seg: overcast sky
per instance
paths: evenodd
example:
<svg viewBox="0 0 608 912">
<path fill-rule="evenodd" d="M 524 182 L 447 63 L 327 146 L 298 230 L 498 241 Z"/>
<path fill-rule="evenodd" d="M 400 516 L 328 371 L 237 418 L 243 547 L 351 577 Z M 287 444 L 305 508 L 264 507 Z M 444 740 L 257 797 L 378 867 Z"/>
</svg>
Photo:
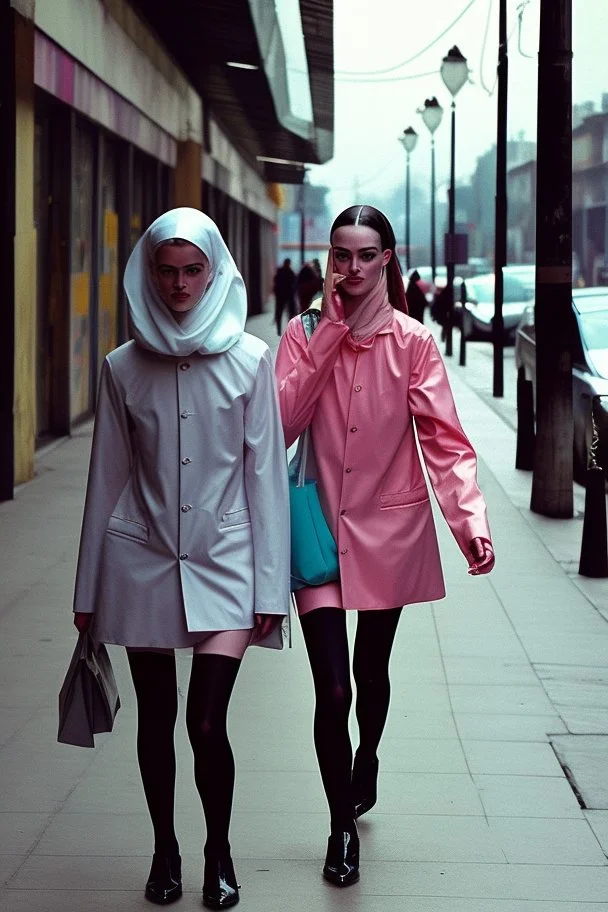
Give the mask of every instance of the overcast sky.
<svg viewBox="0 0 608 912">
<path fill-rule="evenodd" d="M 430 136 L 416 110 L 426 98 L 436 95 L 444 110 L 444 118 L 435 135 L 438 196 L 449 175 L 450 108 L 451 98 L 438 74 L 442 59 L 455 43 L 467 59 L 472 79 L 456 96 L 456 180 L 464 179 L 474 171 L 476 159 L 496 141 L 496 74 L 499 0 L 334 0 L 335 53 L 335 156 L 328 164 L 311 168 L 310 181 L 331 186 L 330 207 L 336 213 L 349 204 L 366 200 L 366 191 L 387 192 L 404 182 L 405 154 L 397 138 L 411 124 L 420 135 L 411 159 L 411 179 L 427 188 L 430 180 Z M 507 0 L 509 43 L 509 137 L 523 132 L 526 138 L 535 139 L 538 35 L 540 0 Z M 608 93 L 608 55 L 605 48 L 608 31 L 608 0 L 573 0 L 573 102 L 594 101 L 599 110 L 603 91 Z M 388 73 L 376 73 L 361 82 L 361 75 L 394 67 L 417 54 L 416 59 Z M 523 9 L 520 31 L 518 10 Z"/>
</svg>

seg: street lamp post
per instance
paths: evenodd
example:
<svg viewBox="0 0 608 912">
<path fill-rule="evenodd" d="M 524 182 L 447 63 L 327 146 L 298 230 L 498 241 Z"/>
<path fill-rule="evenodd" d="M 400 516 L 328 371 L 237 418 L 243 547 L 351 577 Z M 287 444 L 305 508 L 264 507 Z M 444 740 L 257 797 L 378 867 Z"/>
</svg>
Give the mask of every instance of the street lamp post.
<svg viewBox="0 0 608 912">
<path fill-rule="evenodd" d="M 403 135 L 399 139 L 406 153 L 406 169 L 405 192 L 405 267 L 408 271 L 411 265 L 410 260 L 410 154 L 414 149 L 418 139 L 418 135 L 414 129 L 410 126 L 403 131 Z"/>
<path fill-rule="evenodd" d="M 450 185 L 448 197 L 449 209 L 448 235 L 446 249 L 446 321 L 445 330 L 446 344 L 445 355 L 452 356 L 452 337 L 454 298 L 455 246 L 455 96 L 468 79 L 468 68 L 466 59 L 459 50 L 457 46 L 453 46 L 443 60 L 440 72 L 443 82 L 452 96 L 451 113 L 451 145 L 450 168 Z"/>
<path fill-rule="evenodd" d="M 435 228 L 435 155 L 434 134 L 441 122 L 443 114 L 443 110 L 436 97 L 430 99 L 426 99 L 422 108 L 418 109 L 424 123 L 431 135 L 431 177 L 430 206 L 430 248 L 432 281 L 434 286 L 436 275 L 436 251 Z"/>
<path fill-rule="evenodd" d="M 495 306 L 492 326 L 493 346 L 493 397 L 500 397 L 504 396 L 504 325 L 503 312 L 504 290 L 503 268 L 507 260 L 507 131 L 508 69 L 508 49 L 506 0 L 500 0 L 499 9 L 499 42 L 497 76 L 498 83 L 497 114 L 496 194 L 495 213 L 495 251 L 494 258 L 495 280 Z"/>
</svg>

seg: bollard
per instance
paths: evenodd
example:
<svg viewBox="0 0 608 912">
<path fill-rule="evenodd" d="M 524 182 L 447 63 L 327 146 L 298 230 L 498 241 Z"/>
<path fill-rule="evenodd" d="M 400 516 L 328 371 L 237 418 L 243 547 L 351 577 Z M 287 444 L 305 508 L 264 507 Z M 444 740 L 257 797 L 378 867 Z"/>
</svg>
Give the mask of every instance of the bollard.
<svg viewBox="0 0 608 912">
<path fill-rule="evenodd" d="M 601 578 L 608 577 L 608 542 L 606 508 L 605 477 L 604 472 L 600 466 L 591 466 L 586 473 L 586 486 L 584 516 L 579 568 L 578 574 L 594 578 Z"/>
<path fill-rule="evenodd" d="M 590 403 L 591 441 L 588 451 L 588 461 L 586 475 L 586 487 L 584 517 L 579 568 L 579 574 L 589 577 L 598 578 L 608 577 L 608 543 L 605 490 L 605 473 L 597 461 L 599 442 L 598 428 L 596 420 L 596 410 L 601 397 L 595 395 Z"/>
<path fill-rule="evenodd" d="M 461 317 L 460 334 L 459 365 L 466 366 L 466 307 L 465 307 L 467 296 L 466 284 L 464 280 L 462 280 L 460 288 Z"/>
<path fill-rule="evenodd" d="M 533 389 L 532 381 L 526 380 L 524 368 L 520 368 L 517 377 L 517 432 L 515 468 L 525 470 L 533 470 L 534 461 L 535 427 Z"/>
</svg>

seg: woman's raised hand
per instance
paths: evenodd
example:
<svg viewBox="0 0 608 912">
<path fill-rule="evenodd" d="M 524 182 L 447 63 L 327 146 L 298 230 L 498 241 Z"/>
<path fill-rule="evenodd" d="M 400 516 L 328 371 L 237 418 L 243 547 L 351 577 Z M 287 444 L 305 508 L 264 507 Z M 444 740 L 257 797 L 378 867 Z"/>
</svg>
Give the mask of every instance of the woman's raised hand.
<svg viewBox="0 0 608 912">
<path fill-rule="evenodd" d="M 477 537 L 470 541 L 468 558 L 469 564 L 469 568 L 468 573 L 472 575 L 488 574 L 493 568 L 495 563 L 495 557 L 492 545 L 488 539 Z"/>
<path fill-rule="evenodd" d="M 335 323 L 344 321 L 344 307 L 340 296 L 337 290 L 337 286 L 344 280 L 345 276 L 333 271 L 333 251 L 330 247 L 328 261 L 324 279 L 322 314 Z"/>
</svg>

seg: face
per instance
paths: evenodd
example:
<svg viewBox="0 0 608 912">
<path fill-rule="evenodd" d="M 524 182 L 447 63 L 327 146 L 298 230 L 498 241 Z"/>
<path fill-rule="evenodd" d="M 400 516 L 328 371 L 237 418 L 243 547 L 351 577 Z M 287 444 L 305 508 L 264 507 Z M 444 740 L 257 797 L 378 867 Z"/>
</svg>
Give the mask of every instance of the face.
<svg viewBox="0 0 608 912">
<path fill-rule="evenodd" d="M 378 284 L 383 267 L 388 263 L 392 255 L 390 250 L 382 250 L 381 238 L 378 232 L 368 226 L 354 225 L 337 228 L 331 239 L 335 271 L 346 277 L 339 287 L 342 292 L 354 297 L 359 297 L 367 294 Z"/>
<path fill-rule="evenodd" d="M 179 245 L 165 244 L 156 249 L 154 256 L 154 274 L 161 298 L 176 318 L 187 313 L 197 304 L 207 287 L 210 275 L 210 264 L 204 253 L 196 246 L 188 242 Z"/>
</svg>

